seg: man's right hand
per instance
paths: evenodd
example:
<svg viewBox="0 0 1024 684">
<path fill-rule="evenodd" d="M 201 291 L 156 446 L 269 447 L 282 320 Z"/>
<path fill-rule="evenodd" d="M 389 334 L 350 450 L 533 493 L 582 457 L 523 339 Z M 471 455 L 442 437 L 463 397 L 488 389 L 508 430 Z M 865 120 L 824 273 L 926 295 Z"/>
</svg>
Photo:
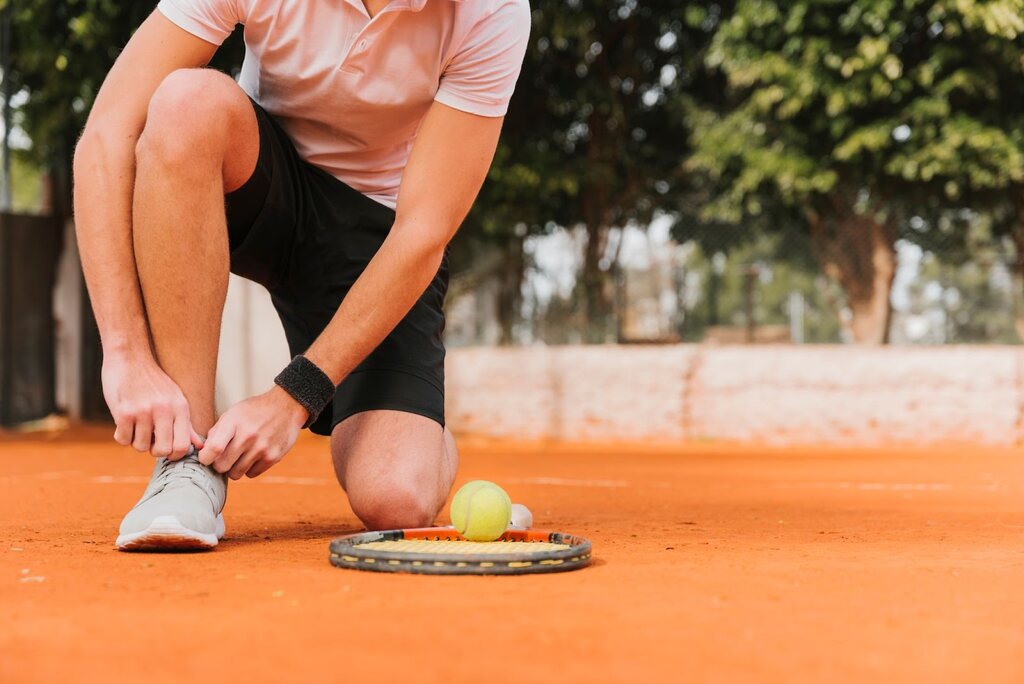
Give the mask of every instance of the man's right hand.
<svg viewBox="0 0 1024 684">
<path fill-rule="evenodd" d="M 188 403 L 179 387 L 152 359 L 132 360 L 115 355 L 104 358 L 102 373 L 104 396 L 116 423 L 114 440 L 125 447 L 129 445 L 141 452 L 149 452 L 155 457 L 167 457 L 173 460 L 181 460 L 192 444 L 201 449 L 204 440 L 193 430 Z"/>
</svg>

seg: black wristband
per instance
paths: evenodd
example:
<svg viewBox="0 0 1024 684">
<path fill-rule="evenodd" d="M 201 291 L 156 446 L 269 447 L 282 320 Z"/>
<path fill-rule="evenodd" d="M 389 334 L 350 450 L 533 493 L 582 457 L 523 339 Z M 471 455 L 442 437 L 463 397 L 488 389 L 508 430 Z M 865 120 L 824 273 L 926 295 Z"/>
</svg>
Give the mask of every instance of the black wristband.
<svg viewBox="0 0 1024 684">
<path fill-rule="evenodd" d="M 308 411 L 309 417 L 303 427 L 307 428 L 316 420 L 327 405 L 333 400 L 336 388 L 328 375 L 312 362 L 302 355 L 297 355 L 277 376 L 273 382 L 283 389 Z"/>
</svg>

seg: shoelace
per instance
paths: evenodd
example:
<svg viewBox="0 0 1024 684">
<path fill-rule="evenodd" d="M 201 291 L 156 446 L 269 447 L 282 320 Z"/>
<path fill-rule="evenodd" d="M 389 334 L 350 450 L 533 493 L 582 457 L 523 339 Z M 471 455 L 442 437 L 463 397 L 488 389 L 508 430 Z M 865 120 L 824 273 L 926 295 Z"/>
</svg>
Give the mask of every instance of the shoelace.
<svg viewBox="0 0 1024 684">
<path fill-rule="evenodd" d="M 197 456 L 190 452 L 188 455 L 177 461 L 166 460 L 161 469 L 158 478 L 159 480 L 186 479 L 195 479 L 195 475 L 203 476 L 202 467 L 198 460 Z"/>
<path fill-rule="evenodd" d="M 204 490 L 215 504 L 218 497 L 210 477 L 203 465 L 199 462 L 197 454 L 193 448 L 186 456 L 177 461 L 166 460 L 161 467 L 156 479 L 159 484 L 153 492 L 154 496 L 174 481 L 181 480 L 187 480 Z"/>
</svg>

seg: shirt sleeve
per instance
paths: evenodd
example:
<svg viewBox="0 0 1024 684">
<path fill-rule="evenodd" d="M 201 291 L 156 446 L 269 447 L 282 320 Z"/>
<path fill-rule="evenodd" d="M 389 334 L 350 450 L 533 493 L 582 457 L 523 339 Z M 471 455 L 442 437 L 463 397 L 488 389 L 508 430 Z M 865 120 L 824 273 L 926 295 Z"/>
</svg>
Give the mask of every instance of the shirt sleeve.
<svg viewBox="0 0 1024 684">
<path fill-rule="evenodd" d="M 241 10 L 242 0 L 160 0 L 158 10 L 169 20 L 186 31 L 212 44 L 219 45 L 231 34 L 237 24 L 244 23 L 244 16 Z"/>
<path fill-rule="evenodd" d="M 530 34 L 531 13 L 527 0 L 511 0 L 502 4 L 493 12 L 478 22 L 469 33 L 442 74 L 435 101 L 466 112 L 483 116 L 496 117 L 504 116 L 520 73 Z"/>
</svg>

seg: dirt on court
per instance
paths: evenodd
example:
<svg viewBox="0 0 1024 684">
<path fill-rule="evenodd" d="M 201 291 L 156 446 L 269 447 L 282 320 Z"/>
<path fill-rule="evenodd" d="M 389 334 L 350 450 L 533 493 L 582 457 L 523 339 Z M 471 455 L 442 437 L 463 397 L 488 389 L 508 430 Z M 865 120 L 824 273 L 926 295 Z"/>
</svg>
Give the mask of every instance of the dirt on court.
<svg viewBox="0 0 1024 684">
<path fill-rule="evenodd" d="M 533 509 L 536 525 L 580 534 L 593 541 L 597 562 L 581 572 L 526 577 L 427 577 L 338 570 L 328 564 L 328 540 L 359 527 L 333 479 L 324 442 L 308 437 L 268 475 L 230 487 L 227 512 L 228 536 L 215 552 L 189 555 L 118 554 L 112 546 L 119 520 L 140 494 L 152 465 L 148 459 L 103 440 L 92 437 L 0 441 L 0 682 L 364 682 L 368 681 L 487 682 L 781 681 L 1024 682 L 1024 458 L 1020 452 L 961 448 L 851 451 L 710 446 L 660 447 L 562 446 L 464 441 L 460 480 L 491 478 Z"/>
</svg>

